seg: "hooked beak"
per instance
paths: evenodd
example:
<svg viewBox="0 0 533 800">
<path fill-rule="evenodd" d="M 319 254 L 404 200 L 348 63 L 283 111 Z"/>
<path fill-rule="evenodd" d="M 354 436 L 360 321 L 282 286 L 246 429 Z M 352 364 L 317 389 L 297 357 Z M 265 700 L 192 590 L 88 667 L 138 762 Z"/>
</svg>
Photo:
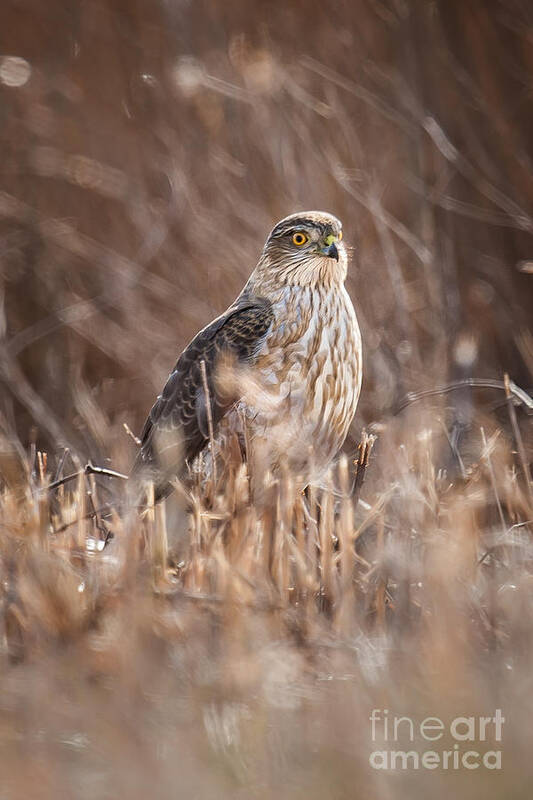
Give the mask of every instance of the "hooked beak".
<svg viewBox="0 0 533 800">
<path fill-rule="evenodd" d="M 339 260 L 339 254 L 338 249 L 335 242 L 331 242 L 324 247 L 320 250 L 321 254 L 322 254 L 328 257 L 333 258 L 337 261 Z"/>
</svg>

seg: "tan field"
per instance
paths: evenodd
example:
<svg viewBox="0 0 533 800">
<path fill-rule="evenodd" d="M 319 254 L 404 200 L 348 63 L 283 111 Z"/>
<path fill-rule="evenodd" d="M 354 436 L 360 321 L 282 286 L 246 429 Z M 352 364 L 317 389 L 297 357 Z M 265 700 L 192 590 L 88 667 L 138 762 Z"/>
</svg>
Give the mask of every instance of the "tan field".
<svg viewBox="0 0 533 800">
<path fill-rule="evenodd" d="M 531 794 L 533 611 L 533 330 L 532 11 L 523 0 L 409 2 L 405 0 L 250 2 L 6 0 L 0 14 L 0 800 L 68 798 L 328 799 L 529 798 Z M 290 471 L 250 473 L 237 445 L 228 447 L 208 480 L 179 485 L 165 503 L 138 510 L 124 481 L 136 452 L 135 436 L 181 350 L 195 333 L 230 304 L 251 272 L 272 224 L 289 213 L 315 207 L 340 217 L 351 258 L 347 285 L 361 324 L 365 372 L 360 404 L 343 451 L 322 484 L 302 492 Z"/>
</svg>

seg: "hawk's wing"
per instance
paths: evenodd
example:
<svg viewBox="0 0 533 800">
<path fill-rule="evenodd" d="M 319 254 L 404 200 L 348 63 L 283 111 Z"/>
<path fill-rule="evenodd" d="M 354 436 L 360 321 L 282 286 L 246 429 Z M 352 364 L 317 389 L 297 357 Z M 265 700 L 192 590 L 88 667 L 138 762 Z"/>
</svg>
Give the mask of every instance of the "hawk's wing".
<svg viewBox="0 0 533 800">
<path fill-rule="evenodd" d="M 204 447 L 209 437 L 208 413 L 205 387 L 207 383 L 213 427 L 215 431 L 221 418 L 238 398 L 222 397 L 217 390 L 215 375 L 220 359 L 228 356 L 242 363 L 251 362 L 272 322 L 273 314 L 270 301 L 261 297 L 242 296 L 223 314 L 196 335 L 180 356 L 163 390 L 151 410 L 141 435 L 141 448 L 134 466 L 134 472 L 150 467 L 161 476 L 161 457 L 160 449 L 168 440 L 174 447 L 179 446 L 179 461 L 191 463 Z M 156 495 L 165 496 L 166 486 L 156 487 Z M 175 472 L 181 472 L 180 463 L 171 464 Z M 202 361 L 205 365 L 205 374 L 202 367 Z"/>
</svg>

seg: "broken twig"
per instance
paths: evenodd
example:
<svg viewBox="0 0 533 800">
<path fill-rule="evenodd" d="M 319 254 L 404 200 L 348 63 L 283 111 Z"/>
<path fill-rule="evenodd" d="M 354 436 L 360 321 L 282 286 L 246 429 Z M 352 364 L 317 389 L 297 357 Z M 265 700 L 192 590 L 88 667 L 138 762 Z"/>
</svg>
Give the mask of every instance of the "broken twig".
<svg viewBox="0 0 533 800">
<path fill-rule="evenodd" d="M 93 465 L 89 461 L 83 469 L 54 481 L 47 486 L 43 487 L 43 491 L 52 491 L 82 475 L 97 475 L 106 477 L 117 478 L 123 480 L 128 480 L 128 476 L 120 472 Z"/>
</svg>

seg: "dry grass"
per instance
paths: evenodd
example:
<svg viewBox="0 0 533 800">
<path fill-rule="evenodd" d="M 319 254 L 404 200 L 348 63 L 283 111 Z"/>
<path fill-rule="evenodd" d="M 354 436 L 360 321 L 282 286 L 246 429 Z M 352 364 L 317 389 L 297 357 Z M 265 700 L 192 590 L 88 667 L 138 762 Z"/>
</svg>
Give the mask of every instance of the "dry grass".
<svg viewBox="0 0 533 800">
<path fill-rule="evenodd" d="M 526 406 L 513 406 L 502 391 L 478 386 L 501 381 L 505 373 L 532 395 L 533 125 L 530 100 L 533 18 L 528 0 L 379 0 L 321 1 L 179 0 L 3 0 L 0 11 L 0 361 L 0 800 L 16 798 L 299 798 L 530 798 L 533 614 L 530 474 L 533 434 Z M 90 473 L 48 492 L 43 487 L 91 462 L 126 472 L 136 450 L 123 425 L 137 431 L 184 343 L 231 302 L 248 276 L 272 223 L 290 212 L 311 206 L 340 216 L 352 260 L 347 285 L 360 318 L 364 347 L 364 387 L 354 427 L 328 486 L 295 496 L 292 477 L 254 476 L 261 500 L 251 504 L 247 468 L 229 451 L 216 483 L 181 493 L 142 517 L 128 506 L 124 482 Z M 498 706 L 504 711 L 503 770 L 377 772 L 369 768 L 372 708 L 417 718 L 493 713 Z M 363 428 L 377 437 L 363 484 L 353 465 Z M 452 384 L 460 388 L 428 396 L 393 415 L 403 398 Z"/>
<path fill-rule="evenodd" d="M 75 797 L 144 796 L 147 792 L 158 797 L 340 797 L 449 795 L 450 791 L 464 791 L 471 773 L 378 773 L 367 766 L 372 749 L 369 716 L 373 707 L 419 719 L 505 712 L 504 771 L 480 777 L 468 787 L 468 796 L 528 796 L 522 786 L 529 769 L 525 754 L 531 745 L 529 675 L 533 646 L 531 626 L 533 571 L 531 491 L 512 440 L 488 418 L 462 449 L 460 463 L 452 456 L 442 423 L 446 409 L 414 413 L 412 419 L 393 419 L 382 429 L 363 484 L 359 466 L 343 455 L 325 487 L 295 494 L 291 475 L 261 477 L 261 504 L 251 504 L 248 470 L 237 455 L 228 458 L 216 485 L 181 487 L 167 503 L 140 513 L 128 508 L 119 482 L 109 494 L 110 479 L 82 475 L 50 492 L 45 488 L 54 476 L 40 453 L 36 465 L 23 464 L 30 480 L 2 493 L 0 552 L 3 592 L 2 774 L 7 796 L 49 797 L 70 791 Z M 365 459 L 366 439 L 358 456 Z"/>
</svg>

